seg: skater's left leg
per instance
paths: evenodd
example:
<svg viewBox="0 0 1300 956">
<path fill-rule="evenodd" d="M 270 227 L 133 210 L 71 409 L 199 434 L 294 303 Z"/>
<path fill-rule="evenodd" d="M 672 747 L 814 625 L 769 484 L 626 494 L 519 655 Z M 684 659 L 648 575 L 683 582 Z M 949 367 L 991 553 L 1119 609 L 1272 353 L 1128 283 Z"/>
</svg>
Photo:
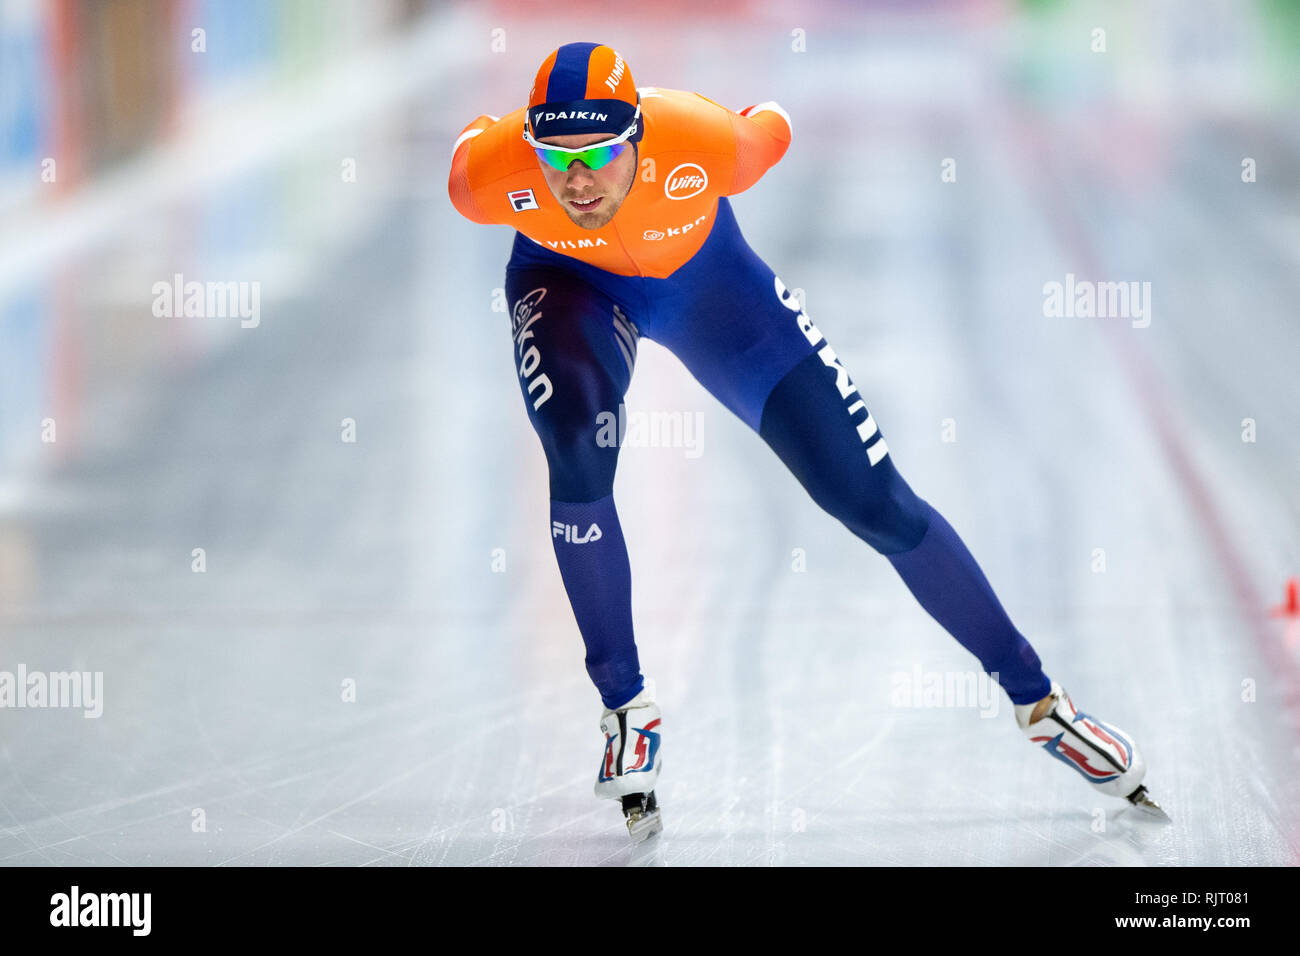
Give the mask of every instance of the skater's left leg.
<svg viewBox="0 0 1300 956">
<path fill-rule="evenodd" d="M 995 674 L 1015 705 L 1038 702 L 1051 690 L 1034 649 L 1013 625 L 975 559 L 951 525 L 931 505 L 916 495 L 895 467 L 878 428 L 848 376 L 823 339 L 817 352 L 804 359 L 781 380 L 764 405 L 760 433 L 818 504 L 890 561 L 921 606 L 979 660 L 986 673 Z"/>
<path fill-rule="evenodd" d="M 852 532 L 888 558 L 923 608 L 981 661 L 1017 705 L 1039 702 L 1052 688 L 1032 647 L 1012 624 L 974 558 L 946 519 L 915 494 L 897 471 L 878 428 L 844 368 L 794 296 L 743 240 L 728 201 L 720 200 L 713 230 L 701 251 L 668 280 L 646 280 L 652 306 L 644 332 L 671 350 L 709 392 L 762 436 L 820 506 L 843 522 Z"/>
</svg>

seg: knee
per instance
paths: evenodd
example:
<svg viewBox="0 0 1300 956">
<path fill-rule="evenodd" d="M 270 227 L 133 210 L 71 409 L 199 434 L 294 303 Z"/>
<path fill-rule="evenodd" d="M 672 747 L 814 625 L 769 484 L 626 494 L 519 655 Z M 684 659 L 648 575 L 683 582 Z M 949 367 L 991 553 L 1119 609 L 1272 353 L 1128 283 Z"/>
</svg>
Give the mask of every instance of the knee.
<svg viewBox="0 0 1300 956">
<path fill-rule="evenodd" d="M 853 533 L 882 555 L 909 551 L 919 544 L 929 525 L 931 509 L 891 467 L 888 472 L 864 483 L 853 483 L 840 489 L 820 488 L 812 495 L 819 505 L 839 520 Z"/>
<path fill-rule="evenodd" d="M 618 450 L 617 444 L 604 441 L 596 423 L 596 411 L 588 415 L 577 414 L 554 418 L 538 429 L 548 464 L 551 498 L 558 501 L 577 502 L 594 501 L 612 493 Z"/>
</svg>

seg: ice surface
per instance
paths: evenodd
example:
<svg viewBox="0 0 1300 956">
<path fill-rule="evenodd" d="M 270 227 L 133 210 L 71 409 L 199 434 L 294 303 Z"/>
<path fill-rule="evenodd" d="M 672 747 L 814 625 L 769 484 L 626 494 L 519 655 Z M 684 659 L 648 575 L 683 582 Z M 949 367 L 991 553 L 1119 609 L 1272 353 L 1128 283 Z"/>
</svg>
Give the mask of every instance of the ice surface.
<svg viewBox="0 0 1300 956">
<path fill-rule="evenodd" d="M 748 239 L 806 305 L 861 389 L 903 474 L 963 534 L 1012 616 L 1081 707 L 1132 732 L 1148 758 L 1148 786 L 1174 820 L 1163 827 L 1089 788 L 1021 738 L 1005 697 L 994 706 L 899 707 L 896 675 L 974 671 L 977 663 L 922 612 L 884 560 L 815 507 L 762 442 L 704 392 L 665 349 L 643 342 L 628 407 L 702 413 L 702 449 L 625 448 L 615 489 L 631 557 L 639 648 L 664 710 L 663 834 L 633 849 L 615 803 L 594 800 L 600 712 L 548 539 L 546 468 L 517 391 L 507 316 L 492 309 L 512 233 L 462 221 L 445 198 L 449 144 L 465 121 L 514 108 L 544 53 L 575 35 L 575 22 L 511 23 L 508 55 L 488 54 L 489 22 L 459 13 L 444 29 L 483 54 L 433 88 L 398 100 L 350 146 L 347 127 L 224 183 L 225 196 L 262 196 L 295 182 L 302 205 L 352 217 L 323 235 L 270 232 L 256 268 L 267 296 L 260 328 L 232 332 L 222 347 L 96 393 L 77 426 L 76 453 L 12 495 L 0 516 L 0 667 L 103 672 L 103 716 L 48 709 L 0 710 L 0 862 L 7 864 L 1294 865 L 1300 845 L 1300 735 L 1295 634 L 1265 614 L 1297 567 L 1297 238 L 1295 113 L 1200 102 L 1197 88 L 1159 86 L 1170 52 L 1148 50 L 1154 93 L 1110 62 L 1061 59 L 1036 87 L 1025 30 L 1074 31 L 1076 23 L 971 22 L 928 29 L 879 10 L 859 20 L 809 21 L 808 53 L 790 51 L 790 24 L 773 15 L 738 31 L 706 19 L 685 43 L 651 23 L 611 31 L 640 83 L 699 90 L 735 109 L 774 98 L 794 117 L 795 143 L 783 162 L 733 204 Z M 167 249 L 177 216 L 140 217 L 60 267 L 64 281 L 103 291 L 75 313 L 90 365 L 112 367 L 113 276 L 143 255 L 140 283 L 177 271 Z M 1071 274 L 1152 282 L 1152 323 L 1043 316 L 1043 285 Z M 345 201 L 331 178 L 346 148 L 374 161 Z M 1251 50 L 1232 46 L 1215 62 L 1245 73 Z M 1242 184 L 1241 156 L 1279 172 Z M 210 197 L 208 186 L 165 207 L 179 214 Z M 945 157 L 957 159 L 957 182 L 940 182 Z M 1258 441 L 1242 442 L 1243 418 L 1257 421 Z M 355 420 L 357 441 L 340 441 L 342 419 Z M 1159 107 L 1181 94 L 1177 120 Z"/>
</svg>

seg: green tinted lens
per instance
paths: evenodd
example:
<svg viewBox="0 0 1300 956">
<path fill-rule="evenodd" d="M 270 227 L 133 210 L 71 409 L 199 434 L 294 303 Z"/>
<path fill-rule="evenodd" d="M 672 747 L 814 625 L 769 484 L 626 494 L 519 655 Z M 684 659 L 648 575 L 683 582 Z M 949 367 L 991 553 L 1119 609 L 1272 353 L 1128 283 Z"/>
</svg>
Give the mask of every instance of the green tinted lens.
<svg viewBox="0 0 1300 956">
<path fill-rule="evenodd" d="M 619 155 L 625 147 L 627 143 L 619 143 L 614 145 L 602 146 L 579 152 L 566 152 L 550 149 L 536 148 L 535 151 L 541 159 L 554 169 L 565 172 L 575 160 L 581 161 L 591 170 L 601 169 Z"/>
</svg>

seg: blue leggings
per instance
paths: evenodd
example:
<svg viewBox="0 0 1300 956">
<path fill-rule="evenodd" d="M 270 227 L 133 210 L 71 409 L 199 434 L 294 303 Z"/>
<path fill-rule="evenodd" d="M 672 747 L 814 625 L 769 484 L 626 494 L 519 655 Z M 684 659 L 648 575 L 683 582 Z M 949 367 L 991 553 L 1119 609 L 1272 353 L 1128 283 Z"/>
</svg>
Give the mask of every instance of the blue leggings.
<svg viewBox="0 0 1300 956">
<path fill-rule="evenodd" d="M 555 253 L 518 234 L 506 274 L 506 291 L 511 310 L 515 362 L 527 412 L 544 448 L 549 470 L 552 539 L 561 573 L 587 650 L 587 669 L 607 708 L 624 704 L 642 688 L 642 678 L 632 630 L 629 563 L 612 493 L 619 448 L 604 423 L 617 414 L 632 375 L 638 341 L 643 335 L 672 351 L 706 389 L 761 436 L 819 505 L 891 562 L 920 604 L 994 675 L 1016 705 L 1046 697 L 1051 685 L 1032 647 L 1013 626 L 973 557 L 944 518 L 913 491 L 896 469 L 882 434 L 845 369 L 795 298 L 744 241 L 726 198 L 720 200 L 711 234 L 696 256 L 666 279 L 616 276 Z"/>
</svg>

